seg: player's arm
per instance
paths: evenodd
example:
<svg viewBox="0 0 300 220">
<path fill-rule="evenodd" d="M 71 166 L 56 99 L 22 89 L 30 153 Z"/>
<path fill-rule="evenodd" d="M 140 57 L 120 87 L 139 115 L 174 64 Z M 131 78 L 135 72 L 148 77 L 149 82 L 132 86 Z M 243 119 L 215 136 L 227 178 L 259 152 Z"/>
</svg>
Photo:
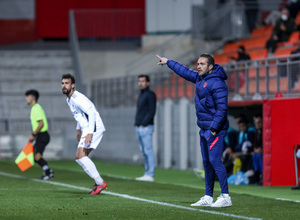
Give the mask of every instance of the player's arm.
<svg viewBox="0 0 300 220">
<path fill-rule="evenodd" d="M 78 108 L 80 108 L 86 115 L 87 113 L 88 120 L 89 126 L 88 124 L 87 135 L 83 138 L 85 138 L 85 144 L 88 145 L 91 143 L 93 134 L 95 127 L 95 117 L 93 105 L 92 103 L 87 97 L 83 96 L 75 101 Z"/>
<path fill-rule="evenodd" d="M 38 125 L 35 131 L 33 131 L 29 138 L 29 142 L 33 142 L 36 136 L 42 128 L 44 125 L 43 119 L 42 121 L 41 119 L 38 123 Z"/>
<path fill-rule="evenodd" d="M 79 123 L 77 121 L 76 132 L 76 138 L 79 142 L 80 141 L 81 135 L 81 128 Z"/>
<path fill-rule="evenodd" d="M 85 138 L 85 143 L 86 145 L 91 143 L 93 134 L 95 127 L 95 115 L 92 107 L 90 107 L 86 112 L 86 113 L 88 116 L 88 120 L 89 124 L 88 129 L 88 133 Z"/>
</svg>

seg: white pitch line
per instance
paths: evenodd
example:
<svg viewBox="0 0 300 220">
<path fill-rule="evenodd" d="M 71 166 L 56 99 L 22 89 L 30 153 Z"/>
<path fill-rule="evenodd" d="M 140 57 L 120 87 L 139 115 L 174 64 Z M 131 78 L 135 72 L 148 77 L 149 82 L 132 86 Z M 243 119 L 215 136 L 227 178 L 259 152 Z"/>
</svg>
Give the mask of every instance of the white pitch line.
<svg viewBox="0 0 300 220">
<path fill-rule="evenodd" d="M 224 216 L 241 219 L 252 220 L 263 220 L 260 218 L 256 218 L 232 214 L 206 210 L 188 207 L 162 202 L 146 199 L 141 198 L 124 194 L 121 194 L 107 191 L 103 191 L 102 194 L 106 194 L 114 196 L 122 197 L 123 198 L 128 199 L 145 202 L 155 204 L 176 208 L 187 210 L 194 211 L 211 214 Z M 0 175 L 9 177 L 14 178 L 23 179 L 38 182 L 43 183 L 71 188 L 86 191 L 90 191 L 90 189 L 89 188 L 81 187 L 73 185 L 57 182 L 51 181 L 43 181 L 45 180 L 27 178 L 23 176 L 8 173 L 2 172 L 0 172 Z"/>
<path fill-rule="evenodd" d="M 276 198 L 276 200 L 287 201 L 293 202 L 300 203 L 300 201 L 298 200 L 294 200 L 282 198 Z"/>
</svg>

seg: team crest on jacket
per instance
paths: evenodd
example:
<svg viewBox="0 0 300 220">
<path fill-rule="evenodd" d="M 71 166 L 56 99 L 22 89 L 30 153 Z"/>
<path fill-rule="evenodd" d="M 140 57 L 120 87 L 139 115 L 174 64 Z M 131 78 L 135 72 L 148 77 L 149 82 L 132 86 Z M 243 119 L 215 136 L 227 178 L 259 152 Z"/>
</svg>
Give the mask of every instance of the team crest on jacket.
<svg viewBox="0 0 300 220">
<path fill-rule="evenodd" d="M 204 89 L 207 85 L 208 83 L 209 82 L 205 82 L 203 86 Z"/>
</svg>

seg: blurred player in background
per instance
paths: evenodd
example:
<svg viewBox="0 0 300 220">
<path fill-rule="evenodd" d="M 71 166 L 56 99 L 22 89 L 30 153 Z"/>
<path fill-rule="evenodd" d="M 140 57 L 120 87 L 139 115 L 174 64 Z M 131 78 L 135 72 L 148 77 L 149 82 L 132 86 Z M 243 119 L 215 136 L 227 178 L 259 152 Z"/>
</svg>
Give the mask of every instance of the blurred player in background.
<svg viewBox="0 0 300 220">
<path fill-rule="evenodd" d="M 26 103 L 31 106 L 31 110 L 30 117 L 32 128 L 32 133 L 29 138 L 29 142 L 33 142 L 35 139 L 34 150 L 34 158 L 35 162 L 39 164 L 42 169 L 43 169 L 44 173 L 41 177 L 42 180 L 49 180 L 53 178 L 54 177 L 53 170 L 49 168 L 49 167 L 46 161 L 43 157 L 43 153 L 46 147 L 50 140 L 50 137 L 48 131 L 48 125 L 46 116 L 44 111 L 42 107 L 37 103 L 39 96 L 39 92 L 36 90 L 31 90 L 25 91 Z"/>
<path fill-rule="evenodd" d="M 140 150 L 144 158 L 144 164 L 145 168 L 144 175 L 140 177 L 136 178 L 136 180 L 141 181 L 150 181 L 150 182 L 154 181 L 155 167 L 155 157 L 153 149 L 153 143 L 152 138 L 154 130 L 154 119 L 156 108 L 156 96 L 154 92 L 150 90 L 149 86 L 150 82 L 150 77 L 147 75 L 138 75 L 138 81 L 140 92 L 137 103 L 137 107 L 135 119 L 136 133 L 139 143 Z"/>
<path fill-rule="evenodd" d="M 62 91 L 67 97 L 67 103 L 77 123 L 76 132 L 78 142 L 79 141 L 77 150 L 76 155 L 76 161 L 84 170 L 95 182 L 95 186 L 90 193 L 90 195 L 100 194 L 107 187 L 107 183 L 103 180 L 98 171 L 95 165 L 92 160 L 88 157 L 90 153 L 93 149 L 96 149 L 102 139 L 105 128 L 100 115 L 94 105 L 86 96 L 79 92 L 75 90 L 75 79 L 73 75 L 69 74 L 64 74 L 62 77 Z"/>
<path fill-rule="evenodd" d="M 228 193 L 227 173 L 221 159 L 223 148 L 223 141 L 229 126 L 228 115 L 228 89 L 225 82 L 227 76 L 224 70 L 220 65 L 216 64 L 213 57 L 209 54 L 202 54 L 198 60 L 197 65 L 197 71 L 192 70 L 173 60 L 169 60 L 164 57 L 156 56 L 159 60 L 158 64 L 163 65 L 167 64 L 170 69 L 183 78 L 196 84 L 195 103 L 197 119 L 197 123 L 200 128 L 200 140 L 201 150 L 205 172 L 205 195 L 197 202 L 190 205 L 193 206 L 200 206 L 223 207 L 232 206 L 231 198 Z M 218 177 L 221 188 L 221 194 L 213 204 L 213 194 L 215 178 L 215 174 Z"/>
</svg>

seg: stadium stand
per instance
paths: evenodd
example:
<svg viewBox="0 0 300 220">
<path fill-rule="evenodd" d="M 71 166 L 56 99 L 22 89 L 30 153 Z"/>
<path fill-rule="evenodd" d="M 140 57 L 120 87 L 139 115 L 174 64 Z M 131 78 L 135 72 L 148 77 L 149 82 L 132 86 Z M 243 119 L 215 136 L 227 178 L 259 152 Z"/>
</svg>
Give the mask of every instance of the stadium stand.
<svg viewBox="0 0 300 220">
<path fill-rule="evenodd" d="M 215 62 L 224 66 L 226 66 L 229 62 L 229 58 L 232 57 L 237 58 L 237 51 L 239 46 L 244 46 L 247 52 L 250 56 L 253 62 L 247 62 L 247 66 L 241 63 L 236 64 L 239 80 L 239 87 L 240 95 L 245 95 L 245 84 L 249 82 L 248 86 L 250 89 L 249 94 L 255 94 L 255 89 L 256 81 L 257 79 L 260 86 L 259 91 L 263 94 L 270 93 L 274 93 L 278 91 L 287 92 L 288 80 L 280 71 L 285 69 L 283 62 L 287 61 L 285 60 L 268 59 L 268 52 L 265 46 L 272 33 L 273 27 L 272 25 L 264 25 L 253 30 L 249 37 L 238 40 L 225 43 L 222 51 L 218 51 L 214 53 Z M 189 84 L 184 84 L 181 79 L 177 79 L 172 75 L 169 82 L 167 79 L 162 83 L 158 84 L 155 89 L 157 93 L 158 98 L 180 98 L 184 96 L 188 98 L 193 97 L 193 89 L 189 87 Z M 287 42 L 278 43 L 278 48 L 274 55 L 274 58 L 289 56 L 293 50 L 295 50 L 300 44 L 299 40 L 300 36 L 300 31 L 294 31 Z M 234 71 L 232 74 L 228 71 L 229 80 L 228 84 L 233 85 L 236 78 Z M 276 80 L 278 74 L 280 74 L 280 87 L 278 90 Z M 296 23 L 300 23 L 300 12 L 296 19 Z M 269 91 L 267 92 L 266 82 L 269 82 Z M 268 76 L 269 81 L 265 80 Z"/>
<path fill-rule="evenodd" d="M 268 52 L 265 45 L 271 34 L 273 26 L 262 26 L 264 27 L 257 28 L 253 30 L 250 37 L 234 42 L 229 42 L 225 44 L 222 52 L 218 52 L 214 54 L 215 62 L 222 65 L 228 64 L 229 57 L 237 57 L 237 50 L 239 46 L 243 45 L 253 61 L 258 61 L 258 63 L 249 63 L 248 72 L 249 86 L 249 95 L 254 95 L 256 91 L 256 81 L 257 73 L 258 71 L 259 89 L 259 93 L 264 94 L 274 94 L 278 91 L 287 92 L 288 82 L 287 77 L 280 77 L 280 89 L 277 89 L 277 81 L 276 77 L 279 72 L 276 60 L 268 60 L 268 65 L 264 59 L 268 58 Z M 193 97 L 192 89 L 186 86 L 186 90 L 184 93 L 184 87 L 180 84 L 182 83 L 180 77 L 178 80 L 178 84 L 175 88 L 175 78 L 172 74 L 170 88 L 168 90 L 168 82 L 164 82 L 164 86 L 158 86 L 156 90 L 159 98 L 176 98 L 174 97 L 180 98 L 184 96 L 188 98 Z M 278 48 L 275 52 L 274 57 L 285 57 L 291 55 L 291 51 L 297 49 L 299 45 L 300 31 L 294 31 L 287 42 L 280 43 Z M 246 81 L 246 68 L 239 66 L 239 84 L 240 86 L 239 90 L 240 95 L 245 95 Z M 229 81 L 234 81 L 228 83 L 234 86 L 235 76 L 230 74 Z M 267 93 L 266 80 L 266 76 L 270 77 L 269 84 L 269 90 Z M 300 86 L 292 90 L 295 92 L 299 90 Z M 285 62 L 286 60 L 280 60 L 280 62 Z"/>
<path fill-rule="evenodd" d="M 269 25 L 265 25 L 267 26 L 263 26 L 255 29 L 251 32 L 251 38 L 253 38 L 265 36 L 270 36 L 272 32 L 273 26 Z"/>
<path fill-rule="evenodd" d="M 291 52 L 299 47 L 297 46 L 294 46 L 290 47 L 282 47 L 277 49 L 274 54 L 274 57 L 278 57 L 287 56 L 291 55 Z"/>
<path fill-rule="evenodd" d="M 44 108 L 47 115 L 50 133 L 55 134 L 59 134 L 51 141 L 51 145 L 45 153 L 48 158 L 54 158 L 61 153 L 61 142 L 63 138 L 59 136 L 63 134 L 62 127 L 69 126 L 68 122 L 72 122 L 70 126 L 74 127 L 72 117 L 65 102 L 65 98 L 61 92 L 60 80 L 62 73 L 73 73 L 73 69 L 71 57 L 69 51 L 65 50 L 1 50 L 0 57 L 0 90 L 1 96 L 0 100 L 1 112 L 0 126 L 2 150 L 1 158 L 9 158 L 18 153 L 20 147 L 24 147 L 30 132 L 30 108 L 26 105 L 24 92 L 29 89 L 37 89 L 40 93 L 40 97 L 38 101 Z M 2 148 L 9 143 L 12 147 Z M 9 134 L 14 134 L 13 138 Z"/>
<path fill-rule="evenodd" d="M 294 31 L 296 32 L 293 32 L 289 38 L 290 39 L 286 42 L 282 42 L 278 43 L 278 47 L 280 48 L 281 47 L 287 47 L 297 45 L 299 45 L 300 32 L 298 31 Z"/>
<path fill-rule="evenodd" d="M 228 57 L 233 55 L 236 54 L 236 51 L 239 45 L 243 45 L 248 52 L 252 60 L 267 58 L 267 51 L 265 48 L 266 43 L 269 38 L 269 36 L 267 35 L 263 35 L 258 37 L 257 36 L 248 38 L 247 39 L 243 39 L 237 42 L 226 43 L 224 47 L 223 52 L 214 54 L 214 56 L 218 62 L 219 60 L 221 64 L 225 64 L 227 60 L 228 63 Z M 295 49 L 295 45 L 299 45 L 300 32 L 296 31 L 290 36 L 289 41 L 280 43 L 277 45 L 279 46 L 277 50 L 281 51 L 274 54 L 280 54 L 280 56 L 283 56 L 283 54 L 290 55 L 289 51 L 290 52 Z"/>
<path fill-rule="evenodd" d="M 268 49 L 263 48 L 259 48 L 261 49 L 252 50 L 248 52 L 248 53 L 252 60 L 263 59 L 267 58 L 268 51 L 266 50 Z"/>
<path fill-rule="evenodd" d="M 261 95 L 269 93 L 270 94 L 275 94 L 276 92 L 281 92 L 283 93 L 287 92 L 288 88 L 288 78 L 286 77 L 281 77 L 280 80 L 280 87 L 279 91 L 277 89 L 277 78 L 271 78 L 269 81 L 269 89 L 267 92 L 267 84 L 266 79 L 260 79 L 259 82 L 259 89 L 258 91 Z M 254 95 L 256 92 L 256 81 L 254 80 L 250 80 L 248 90 L 249 88 L 248 94 L 250 95 Z M 243 85 L 243 86 L 239 88 L 239 94 L 244 95 L 245 95 L 246 91 L 246 84 Z"/>
<path fill-rule="evenodd" d="M 236 59 L 237 55 L 237 52 L 235 51 L 227 53 L 215 54 L 214 53 L 214 58 L 216 63 L 221 64 L 227 64 L 228 62 L 229 57 L 235 57 Z"/>
<path fill-rule="evenodd" d="M 240 95 L 245 95 L 246 85 L 249 88 L 248 95 L 254 95 L 256 91 L 256 84 L 259 83 L 259 88 L 258 92 L 261 94 L 273 94 L 279 91 L 284 93 L 288 91 L 288 79 L 283 75 L 286 71 L 285 69 L 287 58 L 277 60 L 273 59 L 264 60 L 268 58 L 268 52 L 265 46 L 267 41 L 272 33 L 273 25 L 267 25 L 254 29 L 251 33 L 250 37 L 238 40 L 239 41 L 225 43 L 223 50 L 214 54 L 216 63 L 223 65 L 228 64 L 228 57 L 236 57 L 236 51 L 239 46 L 244 46 L 254 63 L 249 63 L 243 68 L 244 64 L 237 64 L 238 70 L 237 72 L 233 71 L 233 75 L 230 76 L 228 84 L 232 87 L 235 83 L 235 73 L 238 73 L 239 81 L 239 86 L 238 91 Z M 278 48 L 274 54 L 274 58 L 285 57 L 291 55 L 291 52 L 299 47 L 300 31 L 294 31 L 287 42 L 278 43 Z M 293 78 L 293 83 L 297 86 L 291 91 L 296 92 L 300 92 L 300 83 L 295 83 L 298 78 L 299 73 L 292 73 L 297 76 Z M 277 88 L 277 75 L 280 74 L 280 88 Z M 300 12 L 296 19 L 296 24 L 300 25 Z M 267 91 L 266 82 L 268 82 L 269 91 Z M 269 81 L 266 80 L 266 77 L 269 77 Z M 245 74 L 248 70 L 248 75 Z"/>
<path fill-rule="evenodd" d="M 155 87 L 154 88 L 158 100 L 169 98 L 175 99 L 177 98 L 181 98 L 185 97 L 189 99 L 193 98 L 194 94 L 194 87 L 193 83 L 186 82 L 183 78 L 179 77 L 173 73 L 173 74 L 170 75 L 170 80 L 163 83 L 163 86 L 160 84 Z"/>
<path fill-rule="evenodd" d="M 233 52 L 235 53 L 240 45 L 242 44 L 239 40 L 238 42 L 234 42 L 226 43 L 224 46 L 223 52 L 224 54 L 228 53 Z"/>
<path fill-rule="evenodd" d="M 252 67 L 249 68 L 249 79 L 255 79 L 256 77 L 256 73 L 258 69 L 259 77 L 260 78 L 265 78 L 267 74 L 267 70 L 268 72 L 270 77 L 275 77 L 277 74 L 277 66 L 275 65 L 269 65 L 271 66 Z"/>
<path fill-rule="evenodd" d="M 249 51 L 257 49 L 261 49 L 265 47 L 266 43 L 270 37 L 270 36 L 265 35 L 267 36 L 263 36 L 252 38 L 250 36 L 250 38 L 239 41 L 241 42 L 240 44 L 244 46 L 247 51 Z"/>
<path fill-rule="evenodd" d="M 237 57 L 237 50 L 239 46 L 243 45 L 253 61 L 257 61 L 257 63 L 249 63 L 248 72 L 248 77 L 249 81 L 248 88 L 249 88 L 248 95 L 254 95 L 256 91 L 256 79 L 258 75 L 259 83 L 259 94 L 274 94 L 278 91 L 284 93 L 288 91 L 288 78 L 286 77 L 280 76 L 280 88 L 277 89 L 277 76 L 279 72 L 278 64 L 275 59 L 266 61 L 264 59 L 268 58 L 268 52 L 265 46 L 266 42 L 269 38 L 272 31 L 273 26 L 264 26 L 253 30 L 250 37 L 245 39 L 242 39 L 236 42 L 230 42 L 225 44 L 222 52 L 218 52 L 214 54 L 215 62 L 222 65 L 228 64 L 229 57 Z M 180 98 L 185 97 L 189 98 L 193 97 L 193 89 L 188 83 L 184 88 L 181 78 L 176 79 L 173 73 L 170 78 L 170 82 L 165 81 L 162 87 L 160 84 L 156 89 L 158 99 L 164 98 Z M 280 43 L 279 46 L 274 55 L 275 58 L 289 56 L 293 50 L 297 49 L 299 45 L 300 31 L 295 31 L 290 37 L 289 41 Z M 246 67 L 244 68 L 240 66 L 238 71 L 239 75 L 239 87 L 238 91 L 240 95 L 246 95 Z M 230 75 L 228 84 L 234 87 L 235 76 L 234 73 Z M 300 91 L 300 83 L 298 83 L 296 87 L 291 91 L 296 92 Z M 266 77 L 269 77 L 269 88 L 267 92 Z M 280 59 L 280 62 L 285 62 L 286 60 Z M 281 66 L 285 65 L 280 63 Z"/>
</svg>

